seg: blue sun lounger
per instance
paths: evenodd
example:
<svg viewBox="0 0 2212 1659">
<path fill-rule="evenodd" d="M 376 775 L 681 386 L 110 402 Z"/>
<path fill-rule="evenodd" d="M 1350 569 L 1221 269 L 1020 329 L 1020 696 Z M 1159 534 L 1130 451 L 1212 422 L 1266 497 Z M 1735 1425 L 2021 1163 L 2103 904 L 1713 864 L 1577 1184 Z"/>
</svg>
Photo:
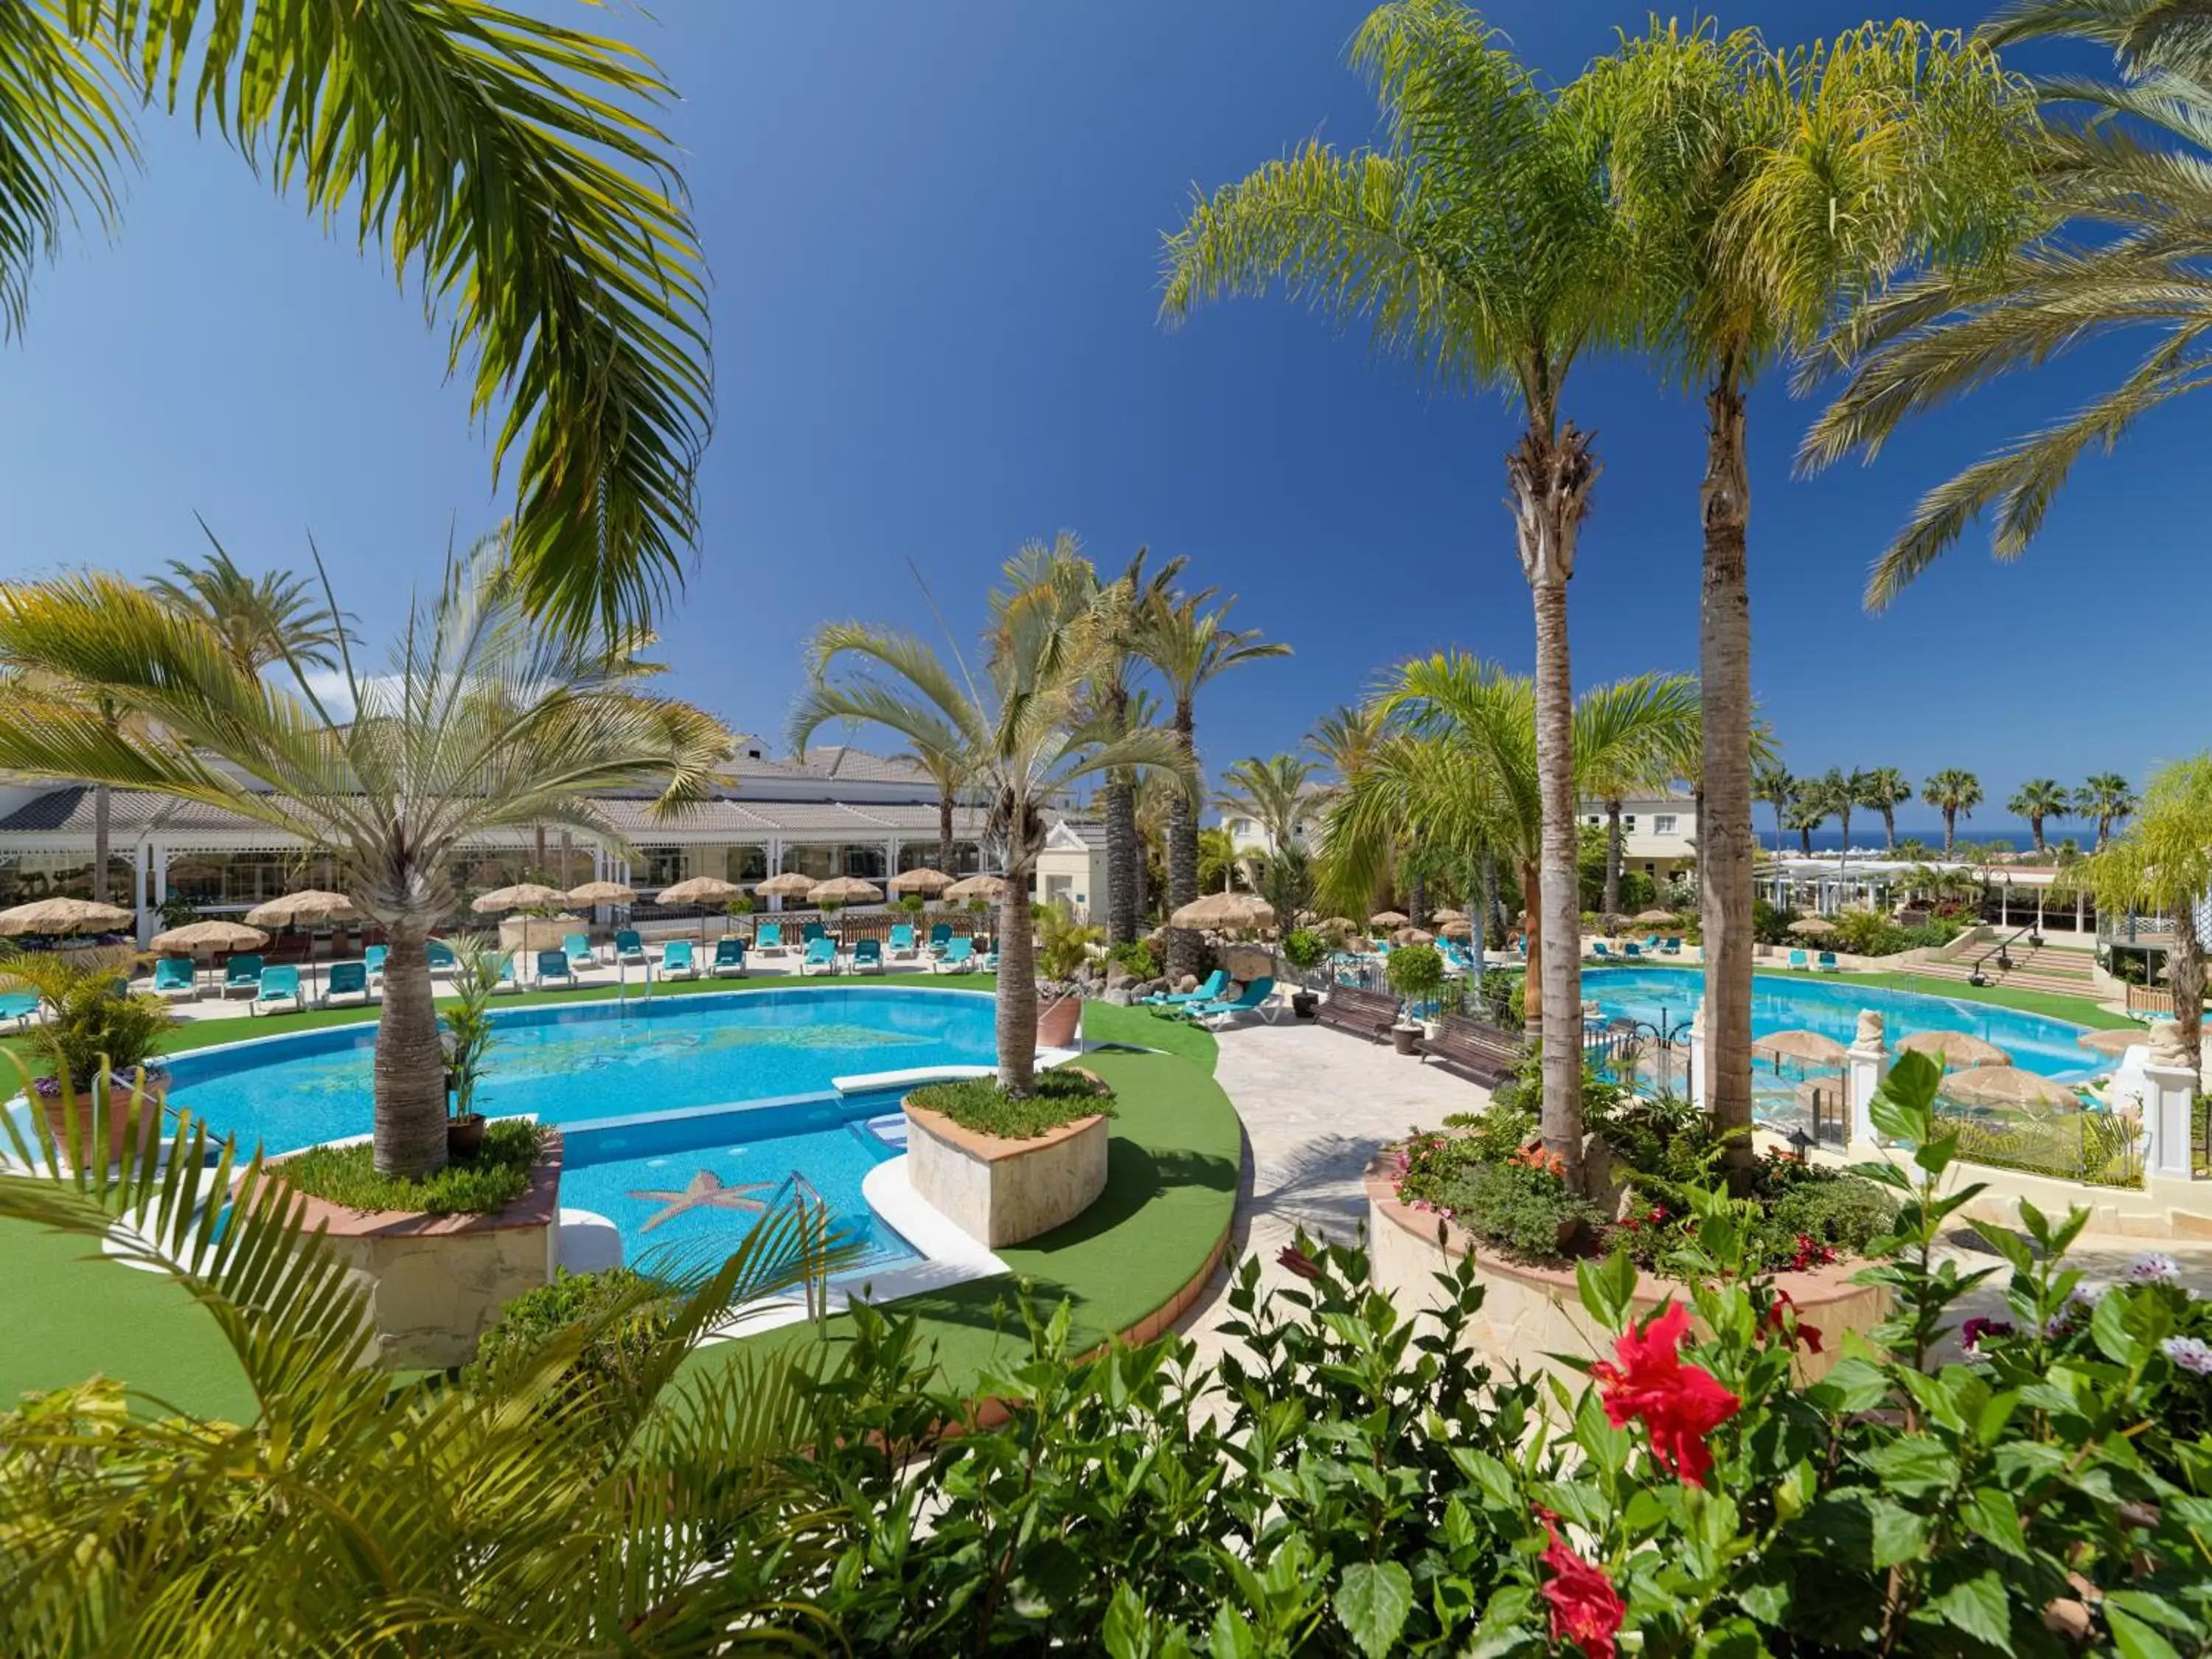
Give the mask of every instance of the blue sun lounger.
<svg viewBox="0 0 2212 1659">
<path fill-rule="evenodd" d="M 330 965 L 321 1000 L 324 1006 L 334 1006 L 342 1002 L 356 1002 L 366 1006 L 371 1000 L 368 969 L 365 962 L 341 962 Z"/>
<path fill-rule="evenodd" d="M 1807 952 L 1802 950 L 1793 950 L 1789 953 L 1788 963 L 1789 968 L 1794 970 L 1806 970 L 1808 967 L 1808 960 Z"/>
<path fill-rule="evenodd" d="M 693 942 L 689 940 L 674 940 L 664 945 L 659 968 L 663 978 L 695 978 L 697 973 Z"/>
<path fill-rule="evenodd" d="M 289 1004 L 292 1012 L 303 1011 L 305 1004 L 300 988 L 299 968 L 290 965 L 264 967 L 260 975 L 256 995 L 249 1006 L 250 1015 L 272 1010 L 278 1003 Z"/>
<path fill-rule="evenodd" d="M 192 1000 L 198 994 L 194 962 L 190 956 L 161 957 L 156 963 L 152 984 L 153 994 L 173 1000 Z"/>
<path fill-rule="evenodd" d="M 595 965 L 596 958 L 587 934 L 581 933 L 564 934 L 562 949 L 572 969 L 580 968 L 588 968 Z"/>
<path fill-rule="evenodd" d="M 1249 982 L 1237 998 L 1191 1005 L 1180 1011 L 1182 1018 L 1218 1028 L 1243 1015 L 1255 1013 L 1273 1024 L 1273 1013 L 1269 1006 L 1274 987 L 1273 978 L 1263 976 Z"/>
<path fill-rule="evenodd" d="M 458 958 L 449 945 L 441 940 L 430 939 L 426 942 L 426 951 L 430 972 L 434 976 L 441 975 L 451 975 L 458 970 Z"/>
<path fill-rule="evenodd" d="M 781 951 L 785 949 L 780 923 L 768 922 L 760 925 L 757 931 L 754 948 L 764 953 L 771 951 Z"/>
<path fill-rule="evenodd" d="M 1190 993 L 1155 993 L 1145 999 L 1146 1006 L 1156 1007 L 1181 1007 L 1218 1000 L 1226 989 L 1230 982 L 1227 973 L 1217 968 L 1205 982 Z"/>
<path fill-rule="evenodd" d="M 1825 951 L 1819 953 L 1816 958 L 1816 967 L 1820 971 L 1834 973 L 1841 971 L 1835 952 Z"/>
<path fill-rule="evenodd" d="M 933 973 L 970 972 L 975 970 L 975 945 L 972 938 L 962 937 L 949 939 L 943 956 L 932 964 Z"/>
<path fill-rule="evenodd" d="M 889 954 L 894 957 L 911 957 L 917 954 L 918 950 L 915 928 L 909 924 L 896 924 L 890 928 L 888 946 Z"/>
<path fill-rule="evenodd" d="M 802 975 L 823 974 L 833 975 L 837 971 L 836 943 L 825 937 L 812 939 L 808 942 L 799 970 Z"/>
<path fill-rule="evenodd" d="M 226 965 L 222 992 L 224 998 L 240 993 L 252 996 L 258 993 L 265 959 L 258 954 L 242 954 L 231 957 Z"/>
<path fill-rule="evenodd" d="M 389 945 L 373 945 L 365 947 L 363 961 L 371 981 L 381 980 L 389 953 Z"/>
<path fill-rule="evenodd" d="M 884 971 L 884 957 L 882 943 L 873 939 L 863 939 L 856 943 L 851 954 L 851 967 L 855 973 L 866 972 L 881 973 Z"/>
<path fill-rule="evenodd" d="M 1668 937 L 1663 940 L 1660 947 L 1661 955 L 1680 955 L 1681 949 L 1681 940 L 1680 937 Z"/>
<path fill-rule="evenodd" d="M 718 941 L 715 955 L 710 965 L 711 975 L 714 977 L 744 976 L 745 943 L 743 939 L 732 936 L 726 936 Z"/>
<path fill-rule="evenodd" d="M 635 929 L 627 929 L 616 933 L 614 943 L 617 964 L 629 966 L 644 966 L 648 963 L 640 934 Z"/>
</svg>

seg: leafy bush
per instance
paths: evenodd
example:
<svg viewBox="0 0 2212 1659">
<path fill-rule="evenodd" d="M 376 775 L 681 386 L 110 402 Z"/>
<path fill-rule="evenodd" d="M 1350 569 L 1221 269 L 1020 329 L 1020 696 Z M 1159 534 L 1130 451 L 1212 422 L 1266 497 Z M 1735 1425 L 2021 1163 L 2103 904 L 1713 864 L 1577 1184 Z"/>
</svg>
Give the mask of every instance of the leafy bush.
<svg viewBox="0 0 2212 1659">
<path fill-rule="evenodd" d="M 4 964 L 5 976 L 37 990 L 47 1006 L 47 1017 L 32 1027 L 22 1040 L 33 1060 L 57 1085 L 64 1079 L 80 1097 L 95 1081 L 104 1061 L 116 1075 L 128 1075 L 151 1060 L 175 1020 L 160 999 L 117 991 L 118 966 L 94 954 L 43 953 L 11 956 Z"/>
<path fill-rule="evenodd" d="M 1526 973 L 1486 968 L 1474 993 L 1483 1018 L 1502 1029 L 1518 1030 L 1525 1025 Z"/>
<path fill-rule="evenodd" d="M 1104 928 L 1079 921 L 1069 906 L 1058 903 L 1035 907 L 1038 925 L 1037 962 L 1045 976 L 1058 982 L 1071 980 L 1090 960 L 1090 948 L 1105 938 Z"/>
<path fill-rule="evenodd" d="M 559 1273 L 553 1280 L 513 1300 L 501 1310 L 497 1324 L 482 1338 L 467 1379 L 478 1387 L 489 1385 L 501 1367 L 523 1365 L 556 1340 L 566 1340 L 575 1348 L 556 1396 L 563 1408 L 574 1409 L 580 1394 L 600 1385 L 632 1380 L 664 1335 L 669 1321 L 670 1299 L 664 1289 L 629 1267 L 586 1273 Z"/>
<path fill-rule="evenodd" d="M 1854 909 L 1844 911 L 1835 917 L 1835 948 L 1854 954 L 1872 957 L 1887 956 L 1907 948 L 1905 930 L 1889 919 L 1871 910 Z"/>
<path fill-rule="evenodd" d="M 272 1171 L 302 1193 L 354 1209 L 383 1209 L 434 1214 L 497 1212 L 528 1190 L 531 1169 L 542 1149 L 548 1130 L 538 1124 L 519 1117 L 490 1120 L 476 1160 L 466 1164 L 454 1164 L 422 1180 L 380 1174 L 374 1170 L 372 1144 L 365 1142 L 314 1146 L 271 1165 Z"/>
<path fill-rule="evenodd" d="M 1326 957 L 1328 952 L 1328 943 L 1318 932 L 1310 928 L 1298 928 L 1287 934 L 1282 941 L 1282 954 L 1290 966 L 1303 976 L 1310 975 Z"/>
<path fill-rule="evenodd" d="M 1787 907 L 1778 907 L 1763 898 L 1755 897 L 1753 903 L 1753 933 L 1756 943 L 1775 946 L 1789 942 L 1791 937 L 1788 932 L 1790 924 L 1801 919 L 1800 912 Z"/>
<path fill-rule="evenodd" d="M 975 1133 L 1009 1139 L 1035 1139 L 1077 1119 L 1093 1115 L 1115 1115 L 1115 1096 L 1090 1074 L 1069 1067 L 1037 1072 L 1030 1095 L 1009 1095 L 989 1077 L 930 1085 L 915 1091 L 909 1097 L 915 1105 L 944 1115 Z"/>
<path fill-rule="evenodd" d="M 1595 1237 L 1595 1230 L 1608 1218 L 1588 1199 L 1571 1189 L 1558 1174 L 1537 1163 L 1477 1161 L 1468 1164 L 1443 1188 L 1441 1200 L 1431 1208 L 1515 1256 L 1534 1261 L 1553 1261 L 1572 1250 L 1577 1240 Z"/>
<path fill-rule="evenodd" d="M 1162 969 L 1148 941 L 1133 940 L 1113 946 L 1109 952 L 1109 960 L 1119 963 L 1133 979 L 1141 981 L 1160 977 Z"/>
<path fill-rule="evenodd" d="M 1431 1000 L 1446 977 L 1443 955 L 1432 945 L 1412 944 L 1393 950 L 1387 959 L 1387 975 L 1393 992 L 1410 1006 Z"/>
</svg>

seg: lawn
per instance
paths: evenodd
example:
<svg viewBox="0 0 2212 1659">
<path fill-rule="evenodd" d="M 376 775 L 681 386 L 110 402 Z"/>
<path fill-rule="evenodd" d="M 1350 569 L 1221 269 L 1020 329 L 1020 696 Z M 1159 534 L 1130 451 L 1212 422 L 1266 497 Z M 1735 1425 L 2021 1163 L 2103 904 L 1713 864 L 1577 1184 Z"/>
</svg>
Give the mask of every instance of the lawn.
<svg viewBox="0 0 2212 1659">
<path fill-rule="evenodd" d="M 2104 1010 L 2094 1000 L 2034 990 L 1995 987 L 1974 987 L 1961 981 L 1901 972 L 1854 973 L 1846 976 L 1850 983 L 1863 983 L 1958 1000 L 1978 1001 L 2099 1029 L 2120 1029 L 2138 1024 L 2126 1016 Z"/>
<path fill-rule="evenodd" d="M 1085 1008 L 1085 1034 L 1095 1042 L 1158 1048 L 1166 1053 L 1101 1052 L 1090 1061 L 1119 1091 L 1121 1115 L 1114 1120 L 1108 1192 L 1088 1213 L 1051 1236 L 1000 1253 L 1042 1300 L 1067 1296 L 1085 1336 L 1133 1323 L 1181 1287 L 1229 1223 L 1238 1176 L 1239 1125 L 1212 1074 L 1216 1045 L 1209 1032 L 1098 1003 Z M 6 1283 L 8 1318 L 0 1341 L 0 1403 L 100 1373 L 125 1379 L 145 1395 L 210 1417 L 251 1418 L 252 1397 L 213 1323 L 173 1282 L 108 1263 L 82 1241 L 0 1220 L 0 1283 Z M 908 1300 L 898 1305 L 922 1315 L 950 1373 L 972 1376 L 1012 1315 L 1012 1280 L 1000 1278 Z M 173 1034 L 169 1050 L 375 1018 L 374 1010 L 340 1010 L 252 1021 L 197 1021 Z M 655 995 L 789 987 L 796 981 L 782 979 L 665 987 Z M 985 976 L 887 975 L 879 982 L 988 989 Z M 511 1003 L 577 1000 L 594 993 L 526 994 Z M 839 1322 L 830 1322 L 824 1340 L 836 1340 Z"/>
</svg>

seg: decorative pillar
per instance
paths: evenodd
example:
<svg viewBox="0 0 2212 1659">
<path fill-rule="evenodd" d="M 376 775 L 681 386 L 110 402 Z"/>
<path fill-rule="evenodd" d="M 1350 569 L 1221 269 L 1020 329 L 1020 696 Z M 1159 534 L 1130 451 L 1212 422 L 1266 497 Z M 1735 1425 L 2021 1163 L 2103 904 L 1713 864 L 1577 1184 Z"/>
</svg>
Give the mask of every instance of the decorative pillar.
<svg viewBox="0 0 2212 1659">
<path fill-rule="evenodd" d="M 1847 1092 L 1850 1115 L 1850 1145 L 1859 1151 L 1878 1146 L 1879 1140 L 1871 1116 L 1871 1103 L 1886 1077 L 1890 1060 L 1882 1015 L 1874 1011 L 1861 1011 L 1852 1045 L 1846 1054 Z"/>
<path fill-rule="evenodd" d="M 2075 929 L 2077 935 L 2086 930 L 2086 893 L 2077 888 L 2076 893 Z"/>
<path fill-rule="evenodd" d="M 1710 1110 L 1707 1086 L 1708 1079 L 1705 1010 L 1702 1001 L 1690 1023 L 1687 1039 L 1689 1055 L 1689 1098 L 1699 1110 Z"/>
<path fill-rule="evenodd" d="M 2151 1176 L 2167 1180 L 2194 1181 L 2192 1103 L 2199 1081 L 2182 1043 L 2178 1023 L 2162 1019 L 2150 1024 L 2145 1059 L 2139 1067 L 2131 1064 L 2137 1051 L 2130 1048 L 2111 1085 L 2111 1097 L 2117 1107 L 2138 1100 L 2150 1142 L 2145 1152 L 2145 1167 Z"/>
<path fill-rule="evenodd" d="M 137 919 L 137 940 L 141 949 L 147 946 L 158 924 L 159 912 L 148 900 L 149 879 L 153 862 L 150 844 L 142 841 L 134 848 L 133 907 Z"/>
</svg>

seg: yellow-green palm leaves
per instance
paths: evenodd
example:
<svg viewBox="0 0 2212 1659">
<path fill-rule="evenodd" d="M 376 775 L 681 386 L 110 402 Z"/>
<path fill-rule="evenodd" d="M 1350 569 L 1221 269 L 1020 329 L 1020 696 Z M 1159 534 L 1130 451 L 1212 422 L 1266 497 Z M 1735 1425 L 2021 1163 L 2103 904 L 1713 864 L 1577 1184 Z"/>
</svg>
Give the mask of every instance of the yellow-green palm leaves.
<svg viewBox="0 0 2212 1659">
<path fill-rule="evenodd" d="M 676 580 L 696 528 L 693 473 L 711 418 L 703 270 L 665 137 L 647 117 L 670 93 L 650 62 L 623 44 L 477 0 L 16 0 L 0 10 L 0 307 L 20 325 L 30 275 L 79 217 L 112 218 L 136 107 L 183 112 L 223 137 L 280 191 L 298 193 L 313 214 L 375 246 L 449 325 L 452 362 L 469 368 L 474 410 L 495 423 L 496 459 L 520 446 L 514 561 L 526 603 L 570 631 L 634 628 Z"/>
</svg>

